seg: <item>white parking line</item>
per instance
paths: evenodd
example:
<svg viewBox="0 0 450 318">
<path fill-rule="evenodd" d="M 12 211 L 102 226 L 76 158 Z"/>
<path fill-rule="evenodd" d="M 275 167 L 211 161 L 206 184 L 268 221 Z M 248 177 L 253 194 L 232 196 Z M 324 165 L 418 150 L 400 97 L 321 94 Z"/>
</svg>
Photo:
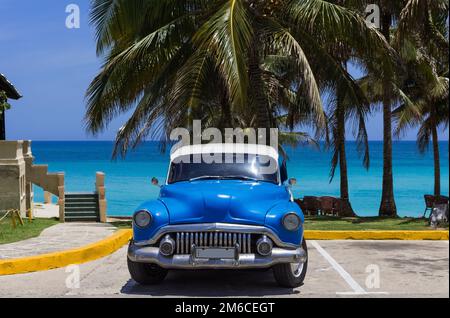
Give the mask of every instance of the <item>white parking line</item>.
<svg viewBox="0 0 450 318">
<path fill-rule="evenodd" d="M 358 292 L 336 292 L 337 295 L 350 296 L 368 295 L 389 295 L 389 293 L 387 292 L 366 292 L 362 293 Z"/>
<path fill-rule="evenodd" d="M 339 274 L 347 283 L 353 290 L 353 294 L 361 295 L 366 294 L 368 294 L 352 277 L 346 270 L 324 250 L 316 241 L 310 241 L 309 243 L 326 259 Z"/>
</svg>

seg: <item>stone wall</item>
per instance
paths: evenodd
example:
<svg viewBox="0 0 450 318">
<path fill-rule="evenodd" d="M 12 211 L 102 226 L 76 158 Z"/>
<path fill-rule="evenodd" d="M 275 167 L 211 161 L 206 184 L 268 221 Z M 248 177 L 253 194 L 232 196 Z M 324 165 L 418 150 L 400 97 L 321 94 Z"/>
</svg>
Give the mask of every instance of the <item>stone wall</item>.
<svg viewBox="0 0 450 318">
<path fill-rule="evenodd" d="M 12 209 L 19 210 L 23 216 L 25 216 L 27 207 L 26 201 L 27 197 L 27 182 L 25 174 L 26 168 L 23 152 L 23 141 L 0 141 L 0 210 L 8 210 Z"/>
</svg>

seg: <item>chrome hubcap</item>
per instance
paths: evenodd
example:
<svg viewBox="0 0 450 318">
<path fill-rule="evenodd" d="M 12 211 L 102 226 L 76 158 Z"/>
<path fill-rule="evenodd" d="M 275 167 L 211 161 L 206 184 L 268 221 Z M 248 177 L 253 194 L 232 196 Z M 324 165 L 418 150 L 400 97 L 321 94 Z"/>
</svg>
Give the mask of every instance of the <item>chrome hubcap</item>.
<svg viewBox="0 0 450 318">
<path fill-rule="evenodd" d="M 299 277 L 303 271 L 304 263 L 292 263 L 291 266 L 291 270 L 293 274 L 295 277 Z"/>
</svg>

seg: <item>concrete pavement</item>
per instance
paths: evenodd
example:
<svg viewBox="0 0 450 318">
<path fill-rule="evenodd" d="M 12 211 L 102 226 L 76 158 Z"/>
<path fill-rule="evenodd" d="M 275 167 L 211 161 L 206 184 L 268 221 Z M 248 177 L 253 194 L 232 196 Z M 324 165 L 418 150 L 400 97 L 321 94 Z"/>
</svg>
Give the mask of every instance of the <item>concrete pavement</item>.
<svg viewBox="0 0 450 318">
<path fill-rule="evenodd" d="M 197 297 L 201 296 L 214 297 L 374 297 L 449 297 L 449 241 L 309 241 L 309 267 L 304 286 L 293 290 L 277 287 L 271 271 L 172 271 L 162 285 L 141 287 L 129 278 L 126 262 L 126 246 L 108 257 L 82 265 L 37 273 L 0 277 L 0 297 Z"/>
<path fill-rule="evenodd" d="M 117 230 L 115 227 L 109 224 L 93 223 L 61 223 L 48 228 L 43 231 L 39 237 L 29 239 L 9 244 L 4 244 L 0 245 L 0 260 L 25 257 L 72 249 L 96 242 L 109 236 Z"/>
<path fill-rule="evenodd" d="M 37 218 L 59 218 L 59 206 L 55 204 L 54 204 L 35 203 L 34 206 L 33 216 Z"/>
</svg>

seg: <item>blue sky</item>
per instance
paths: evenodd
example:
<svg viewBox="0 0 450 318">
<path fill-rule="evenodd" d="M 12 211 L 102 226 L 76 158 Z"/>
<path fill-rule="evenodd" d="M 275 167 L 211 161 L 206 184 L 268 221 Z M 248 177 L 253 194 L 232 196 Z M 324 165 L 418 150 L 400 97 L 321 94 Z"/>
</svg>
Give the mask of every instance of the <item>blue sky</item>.
<svg viewBox="0 0 450 318">
<path fill-rule="evenodd" d="M 85 105 L 84 94 L 90 82 L 99 69 L 102 60 L 96 57 L 95 49 L 94 32 L 88 22 L 89 0 L 74 0 L 70 1 L 56 0 L 42 0 L 38 1 L 26 0 L 0 0 L 0 70 L 18 89 L 24 97 L 18 101 L 11 101 L 12 109 L 7 112 L 7 139 L 60 140 L 86 140 L 90 139 L 109 140 L 114 139 L 117 130 L 125 120 L 126 115 L 115 120 L 104 133 L 94 137 L 85 133 L 83 120 Z M 66 29 L 65 22 L 67 15 L 64 8 L 71 3 L 79 5 L 81 12 L 81 29 Z M 368 119 L 369 139 L 382 140 L 382 127 L 381 114 L 377 113 Z M 415 139 L 416 130 L 411 130 L 403 138 L 410 140 Z M 448 131 L 441 133 L 441 139 L 448 139 Z"/>
</svg>

